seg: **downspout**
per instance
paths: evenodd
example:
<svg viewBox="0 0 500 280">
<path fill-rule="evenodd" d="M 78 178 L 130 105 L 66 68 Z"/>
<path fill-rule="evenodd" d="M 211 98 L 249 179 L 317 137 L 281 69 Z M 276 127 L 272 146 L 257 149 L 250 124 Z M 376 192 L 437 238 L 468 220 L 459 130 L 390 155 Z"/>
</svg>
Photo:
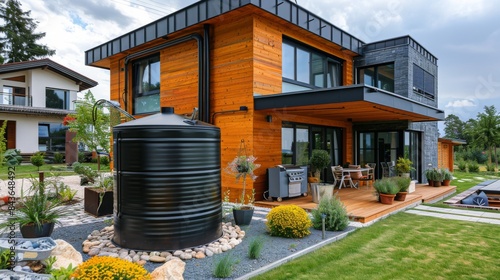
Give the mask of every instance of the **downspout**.
<svg viewBox="0 0 500 280">
<path fill-rule="evenodd" d="M 203 100 L 204 96 L 203 91 L 203 53 L 203 39 L 198 33 L 194 33 L 189 35 L 176 39 L 154 47 L 140 51 L 130 55 L 126 56 L 124 63 L 125 73 L 125 82 L 123 96 L 124 103 L 126 111 L 129 111 L 127 95 L 128 91 L 128 64 L 130 60 L 138 57 L 157 52 L 165 48 L 179 44 L 193 39 L 197 41 L 198 47 L 198 108 L 200 108 L 200 115 L 205 115 L 205 109 L 203 106 Z"/>
<path fill-rule="evenodd" d="M 204 56 L 203 64 L 204 74 L 204 95 L 203 100 L 204 108 L 202 111 L 203 115 L 201 120 L 207 123 L 210 123 L 210 84 L 210 25 L 206 24 L 204 26 Z"/>
</svg>

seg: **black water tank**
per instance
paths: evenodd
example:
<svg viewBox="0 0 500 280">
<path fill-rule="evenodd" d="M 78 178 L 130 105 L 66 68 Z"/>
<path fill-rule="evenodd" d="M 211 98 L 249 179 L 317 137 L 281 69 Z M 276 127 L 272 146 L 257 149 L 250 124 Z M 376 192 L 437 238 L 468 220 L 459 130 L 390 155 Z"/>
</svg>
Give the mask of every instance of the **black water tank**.
<svg viewBox="0 0 500 280">
<path fill-rule="evenodd" d="M 220 130 L 215 126 L 201 122 L 188 120 L 181 116 L 174 114 L 173 108 L 163 108 L 161 113 L 118 125 L 113 128 L 115 176 L 114 219 L 114 242 L 121 247 L 138 250 L 175 250 L 199 246 L 212 242 L 222 236 L 221 180 L 220 169 Z"/>
</svg>

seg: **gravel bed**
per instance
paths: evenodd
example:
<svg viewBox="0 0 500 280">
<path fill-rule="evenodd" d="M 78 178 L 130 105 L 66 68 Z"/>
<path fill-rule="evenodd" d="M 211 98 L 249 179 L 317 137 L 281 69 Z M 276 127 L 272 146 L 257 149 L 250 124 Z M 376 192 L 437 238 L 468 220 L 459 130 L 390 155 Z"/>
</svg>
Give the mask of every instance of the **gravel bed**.
<svg viewBox="0 0 500 280">
<path fill-rule="evenodd" d="M 246 233 L 243 242 L 230 251 L 202 259 L 194 259 L 186 261 L 186 265 L 184 275 L 184 279 L 218 279 L 213 276 L 214 267 L 219 259 L 225 254 L 230 254 L 233 260 L 237 261 L 232 274 L 229 279 L 244 278 L 247 274 L 290 256 L 298 254 L 304 250 L 315 250 L 314 246 L 322 242 L 328 243 L 344 236 L 355 229 L 354 227 L 349 227 L 343 231 L 337 232 L 325 232 L 325 239 L 322 238 L 322 231 L 311 229 L 311 235 L 300 239 L 292 239 L 269 236 L 266 230 L 264 217 L 269 209 L 261 211 L 257 207 L 253 219 L 250 225 L 241 227 Z M 99 230 L 109 225 L 104 222 L 96 222 L 81 225 L 61 227 L 55 229 L 52 235 L 52 239 L 62 239 L 69 243 L 77 250 L 81 252 L 82 248 L 82 243 L 93 230 Z M 260 259 L 252 260 L 247 256 L 248 252 L 248 247 L 252 239 L 260 236 L 265 240 Z M 151 272 L 161 264 L 147 262 L 144 267 Z M 87 254 L 82 254 L 85 261 L 89 258 Z M 231 214 L 224 219 L 231 220 Z"/>
</svg>

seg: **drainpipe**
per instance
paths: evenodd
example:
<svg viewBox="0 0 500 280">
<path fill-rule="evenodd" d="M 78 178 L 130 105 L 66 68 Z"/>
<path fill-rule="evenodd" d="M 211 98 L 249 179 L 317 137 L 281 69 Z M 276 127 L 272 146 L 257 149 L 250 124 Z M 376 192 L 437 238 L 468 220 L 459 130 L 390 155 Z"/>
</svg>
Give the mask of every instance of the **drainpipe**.
<svg viewBox="0 0 500 280">
<path fill-rule="evenodd" d="M 203 64 L 204 74 L 204 94 L 203 101 L 204 107 L 202 111 L 203 115 L 202 116 L 202 121 L 207 122 L 205 123 L 210 123 L 210 65 L 210 25 L 206 24 L 204 26 L 204 56 Z"/>
<path fill-rule="evenodd" d="M 124 64 L 125 70 L 125 86 L 123 96 L 125 106 L 125 110 L 128 111 L 127 95 L 128 91 L 128 64 L 130 60 L 138 57 L 157 52 L 165 48 L 179 44 L 193 39 L 197 41 L 198 47 L 198 78 L 199 76 L 198 85 L 198 108 L 200 108 L 200 115 L 209 114 L 204 112 L 203 101 L 204 97 L 203 90 L 204 92 L 203 83 L 204 78 L 203 73 L 204 60 L 203 57 L 203 39 L 198 33 L 194 33 L 168 42 L 148 49 L 143 50 L 133 54 L 129 55 L 125 58 Z"/>
</svg>

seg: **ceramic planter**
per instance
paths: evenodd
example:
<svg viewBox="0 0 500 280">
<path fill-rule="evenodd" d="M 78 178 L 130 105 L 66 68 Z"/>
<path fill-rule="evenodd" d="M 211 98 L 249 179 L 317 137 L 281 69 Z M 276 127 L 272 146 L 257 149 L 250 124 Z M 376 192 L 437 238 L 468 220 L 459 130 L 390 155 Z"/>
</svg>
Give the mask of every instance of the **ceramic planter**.
<svg viewBox="0 0 500 280">
<path fill-rule="evenodd" d="M 242 207 L 241 209 L 237 209 L 233 208 L 233 215 L 235 222 L 236 225 L 249 225 L 251 221 L 253 216 L 254 208 L 252 207 Z"/>
<path fill-rule="evenodd" d="M 113 191 L 106 191 L 102 197 L 102 202 L 100 206 L 99 206 L 102 192 L 98 189 L 88 187 L 84 189 L 84 210 L 88 213 L 97 217 L 102 216 L 113 214 Z"/>
<path fill-rule="evenodd" d="M 44 224 L 40 227 L 33 224 L 28 224 L 20 227 L 20 231 L 23 238 L 35 238 L 46 237 L 50 237 L 53 231 L 54 227 L 54 222 L 50 223 L 46 223 Z"/>
<path fill-rule="evenodd" d="M 394 199 L 396 195 L 386 194 L 379 193 L 379 199 L 382 204 L 393 204 Z"/>
<path fill-rule="evenodd" d="M 408 192 L 398 192 L 395 197 L 394 200 L 397 201 L 405 201 L 406 197 L 406 196 Z"/>
</svg>

